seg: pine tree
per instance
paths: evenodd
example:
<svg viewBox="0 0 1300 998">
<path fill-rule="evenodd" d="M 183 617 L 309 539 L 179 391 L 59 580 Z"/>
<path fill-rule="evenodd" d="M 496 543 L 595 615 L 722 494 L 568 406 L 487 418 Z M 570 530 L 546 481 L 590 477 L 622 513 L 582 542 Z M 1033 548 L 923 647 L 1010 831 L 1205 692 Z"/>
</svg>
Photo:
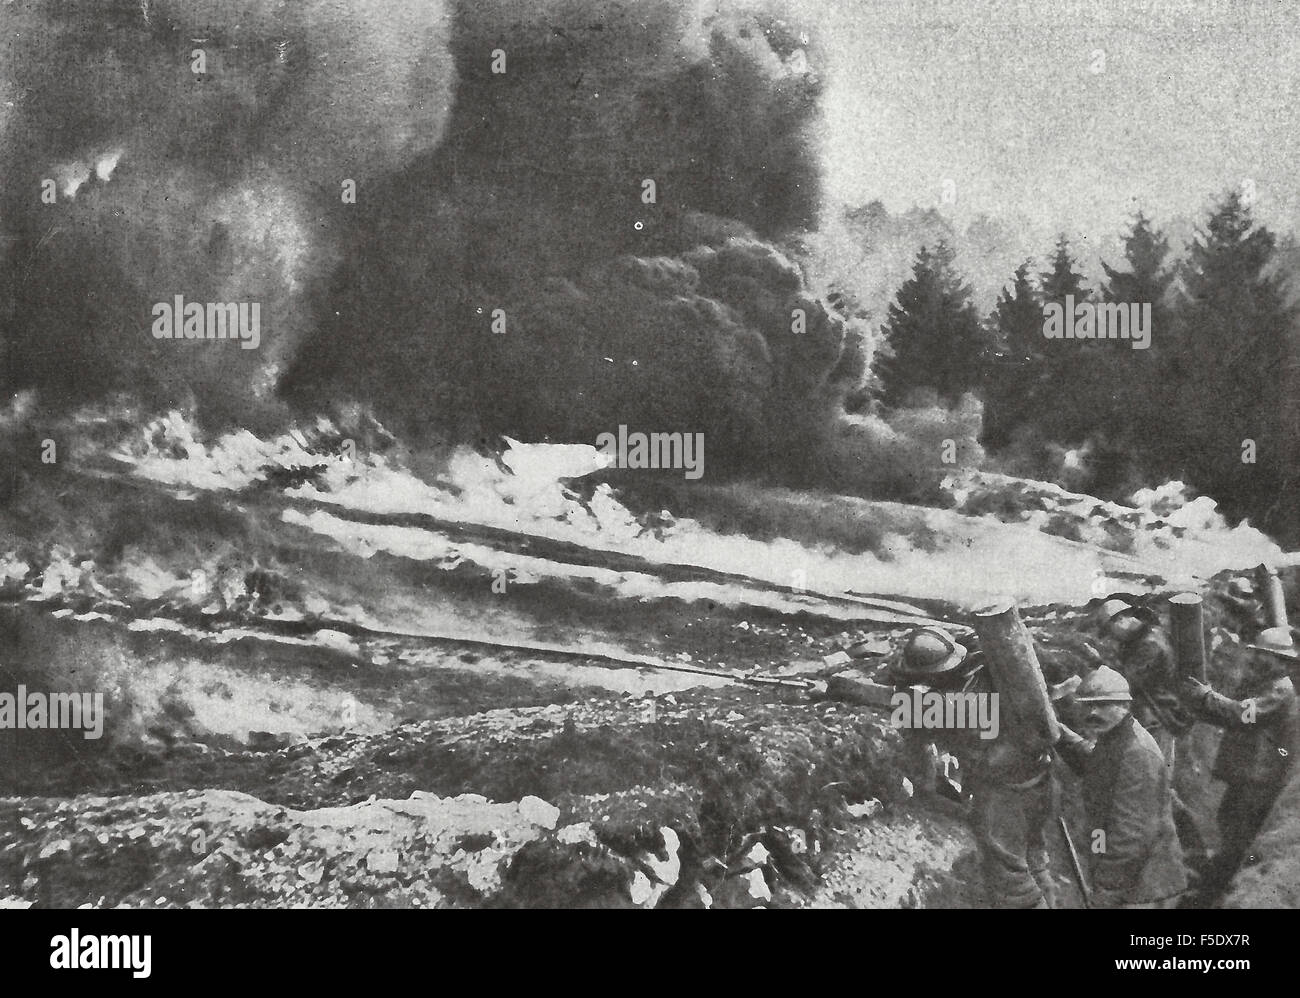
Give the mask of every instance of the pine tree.
<svg viewBox="0 0 1300 998">
<path fill-rule="evenodd" d="M 891 407 L 904 406 L 917 390 L 931 389 L 942 399 L 952 402 L 978 385 L 987 342 L 968 286 L 954 269 L 954 252 L 941 241 L 932 252 L 923 246 L 916 258 L 911 277 L 901 286 L 884 325 L 885 347 L 875 364 L 884 403 Z"/>
<path fill-rule="evenodd" d="M 1062 233 L 1058 238 L 1050 269 L 1039 275 L 1042 298 L 1044 302 L 1058 302 L 1063 304 L 1067 295 L 1072 296 L 1076 303 L 1089 299 L 1090 293 L 1084 284 L 1083 278 L 1077 271 L 1075 262 L 1070 254 L 1070 247 L 1068 237 Z"/>
<path fill-rule="evenodd" d="M 1026 361 L 1042 357 L 1044 339 L 1042 302 L 1029 277 L 1030 261 L 1025 261 L 1015 271 L 1011 285 L 1003 290 L 996 303 L 992 317 L 999 352 L 1014 361 Z"/>
<path fill-rule="evenodd" d="M 1222 502 L 1230 512 L 1264 514 L 1273 507 L 1290 463 L 1290 442 L 1283 430 L 1284 383 L 1296 313 L 1285 301 L 1281 279 L 1271 272 L 1276 242 L 1272 232 L 1255 224 L 1249 208 L 1234 190 L 1214 207 L 1206 224 L 1192 244 L 1182 278 L 1186 291 L 1180 303 L 1176 340 L 1170 344 L 1170 372 L 1181 384 L 1174 405 L 1175 457 L 1197 487 Z M 1247 460 L 1247 441 L 1254 441 L 1254 464 Z"/>
<path fill-rule="evenodd" d="M 1168 241 L 1142 212 L 1138 212 L 1125 239 L 1125 258 L 1128 264 L 1128 270 L 1116 269 L 1103 262 L 1102 267 L 1107 279 L 1101 291 L 1103 301 L 1116 303 L 1141 302 L 1151 303 L 1154 311 L 1165 308 L 1165 299 L 1175 275 L 1173 270 L 1164 266 L 1169 250 Z"/>
<path fill-rule="evenodd" d="M 1089 407 L 1101 391 L 1098 356 L 1105 345 L 1095 340 L 1044 339 L 1042 343 L 1043 359 L 1042 376 L 1036 382 L 1030 404 L 1034 411 L 1034 423 L 1044 439 L 1065 445 L 1081 444 L 1090 438 L 1098 428 L 1098 418 Z M 1057 303 L 1064 309 L 1066 324 L 1073 323 L 1072 308 L 1093 297 L 1071 256 L 1069 238 L 1062 233 L 1058 238 L 1049 269 L 1040 274 L 1041 299 L 1044 307 L 1050 303 Z"/>
<path fill-rule="evenodd" d="M 1030 280 L 1030 261 L 1025 261 L 1016 270 L 1011 283 L 998 298 L 989 320 L 989 335 L 994 351 L 986 367 L 985 388 L 985 408 L 982 441 L 989 448 L 996 449 L 1007 445 L 1015 429 L 1027 421 L 1034 387 L 1043 375 L 1043 309 L 1037 293 Z"/>
<path fill-rule="evenodd" d="M 1163 465 L 1166 442 L 1174 431 L 1168 420 L 1174 387 L 1168 378 L 1169 348 L 1174 334 L 1168 297 L 1176 272 L 1165 263 L 1169 250 L 1168 241 L 1141 211 L 1135 217 L 1124 243 L 1125 270 L 1102 262 L 1106 279 L 1099 292 L 1102 302 L 1150 309 L 1150 346 L 1141 350 L 1132 349 L 1132 341 L 1116 340 L 1099 344 L 1089 409 L 1096 416 L 1093 458 L 1097 477 L 1093 484 L 1097 492 L 1119 491 L 1135 472 Z"/>
</svg>

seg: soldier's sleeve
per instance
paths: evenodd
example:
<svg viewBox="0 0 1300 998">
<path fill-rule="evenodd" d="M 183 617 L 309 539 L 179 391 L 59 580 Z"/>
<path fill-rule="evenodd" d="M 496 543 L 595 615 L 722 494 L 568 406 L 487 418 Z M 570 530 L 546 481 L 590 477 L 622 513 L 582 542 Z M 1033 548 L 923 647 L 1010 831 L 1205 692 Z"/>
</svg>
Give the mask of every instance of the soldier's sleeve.
<svg viewBox="0 0 1300 998">
<path fill-rule="evenodd" d="M 1112 799 L 1111 812 L 1104 828 L 1104 840 L 1094 839 L 1091 845 L 1097 852 L 1098 858 L 1094 865 L 1094 887 L 1099 891 L 1124 891 L 1137 883 L 1158 830 L 1163 802 L 1160 792 L 1164 763 L 1161 757 L 1143 752 L 1128 752 L 1117 771 L 1117 782 Z"/>
<path fill-rule="evenodd" d="M 1202 718 L 1220 726 L 1241 728 L 1256 724 L 1274 714 L 1284 710 L 1295 700 L 1294 688 L 1289 678 L 1283 678 L 1274 682 L 1268 690 L 1254 697 L 1235 700 L 1214 691 L 1207 692 L 1200 708 Z"/>
<path fill-rule="evenodd" d="M 1093 743 L 1085 739 L 1063 723 L 1059 723 L 1060 737 L 1054 747 L 1058 753 L 1076 773 L 1082 773 L 1085 768 L 1086 762 L 1094 747 Z"/>
</svg>

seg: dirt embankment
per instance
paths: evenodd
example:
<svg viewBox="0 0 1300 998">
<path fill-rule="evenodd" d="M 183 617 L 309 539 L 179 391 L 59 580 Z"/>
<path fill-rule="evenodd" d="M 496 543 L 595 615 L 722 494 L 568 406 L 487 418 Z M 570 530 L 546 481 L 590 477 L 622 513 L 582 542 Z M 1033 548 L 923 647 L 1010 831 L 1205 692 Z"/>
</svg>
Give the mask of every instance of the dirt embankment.
<svg viewBox="0 0 1300 998">
<path fill-rule="evenodd" d="M 134 779 L 167 792 L 99 797 L 9 799 L 0 804 L 0 893 L 46 904 L 425 904 L 570 905 L 696 904 L 757 905 L 783 886 L 811 889 L 833 844 L 853 823 L 847 804 L 870 800 L 887 809 L 907 802 L 904 776 L 894 760 L 898 737 L 879 717 L 833 704 L 772 703 L 750 696 L 699 692 L 655 699 L 624 698 L 509 710 L 398 727 L 372 736 L 338 736 L 265 753 L 189 749 L 159 762 L 164 772 L 140 771 Z"/>
</svg>

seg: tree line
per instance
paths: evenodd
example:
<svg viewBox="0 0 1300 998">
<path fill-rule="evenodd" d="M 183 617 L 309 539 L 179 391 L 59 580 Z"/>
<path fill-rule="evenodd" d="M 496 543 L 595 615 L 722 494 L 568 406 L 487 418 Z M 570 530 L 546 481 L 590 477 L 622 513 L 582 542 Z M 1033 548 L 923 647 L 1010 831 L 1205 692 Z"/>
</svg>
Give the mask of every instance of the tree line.
<svg viewBox="0 0 1300 998">
<path fill-rule="evenodd" d="M 1180 259 L 1172 257 L 1168 240 L 1148 217 L 1139 212 L 1124 240 L 1124 261 L 1114 266 L 1104 262 L 1101 287 L 1088 288 L 1063 234 L 1044 270 L 1034 273 L 1032 260 L 1021 263 L 988 315 L 981 317 L 947 244 L 923 247 L 889 309 L 873 368 L 876 405 L 890 411 L 975 394 L 985 403 L 981 443 L 996 458 L 1024 469 L 1050 469 L 1052 455 L 1073 448 L 1083 455 L 1090 491 L 1106 498 L 1122 498 L 1138 487 L 1177 478 L 1217 500 L 1227 515 L 1247 518 L 1280 538 L 1295 541 L 1300 529 L 1294 501 L 1295 467 L 1300 451 L 1295 402 L 1300 392 L 1300 371 L 1296 363 L 1297 310 L 1287 300 L 1276 235 L 1253 220 L 1250 207 L 1237 191 L 1220 198 Z M 1048 338 L 1043 333 L 1050 304 L 1150 304 L 1150 348 L 1135 350 L 1132 340 Z"/>
</svg>

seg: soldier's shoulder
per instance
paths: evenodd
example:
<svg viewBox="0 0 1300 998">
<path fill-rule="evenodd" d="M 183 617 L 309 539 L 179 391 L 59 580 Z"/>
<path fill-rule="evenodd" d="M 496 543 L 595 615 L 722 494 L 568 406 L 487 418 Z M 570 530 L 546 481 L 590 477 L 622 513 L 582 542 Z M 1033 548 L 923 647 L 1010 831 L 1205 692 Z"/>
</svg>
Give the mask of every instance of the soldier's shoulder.
<svg viewBox="0 0 1300 998">
<path fill-rule="evenodd" d="M 1131 731 L 1126 743 L 1128 750 L 1125 754 L 1154 761 L 1157 765 L 1164 766 L 1164 756 L 1155 738 L 1141 723 L 1134 719 L 1131 724 Z"/>
</svg>

